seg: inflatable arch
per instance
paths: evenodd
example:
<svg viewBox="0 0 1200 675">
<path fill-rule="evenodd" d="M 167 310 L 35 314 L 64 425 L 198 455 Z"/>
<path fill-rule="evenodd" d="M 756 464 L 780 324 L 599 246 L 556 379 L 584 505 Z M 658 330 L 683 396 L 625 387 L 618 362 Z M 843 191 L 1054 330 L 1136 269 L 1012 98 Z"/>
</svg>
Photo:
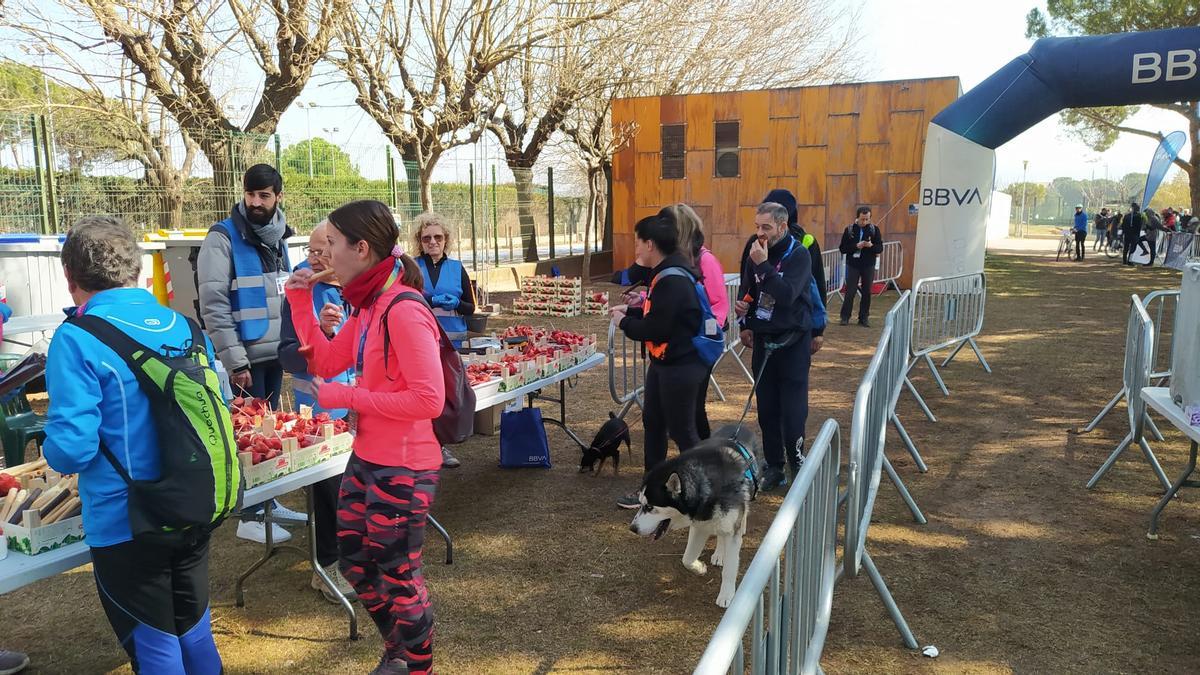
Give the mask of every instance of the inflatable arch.
<svg viewBox="0 0 1200 675">
<path fill-rule="evenodd" d="M 935 116 L 929 124 L 922 171 L 913 279 L 983 272 L 986 241 L 986 224 L 995 175 L 995 149 L 1041 120 L 1063 109 L 1200 100 L 1200 26 L 1164 30 L 1083 37 L 1039 39 L 1026 54 L 1019 56 Z"/>
</svg>

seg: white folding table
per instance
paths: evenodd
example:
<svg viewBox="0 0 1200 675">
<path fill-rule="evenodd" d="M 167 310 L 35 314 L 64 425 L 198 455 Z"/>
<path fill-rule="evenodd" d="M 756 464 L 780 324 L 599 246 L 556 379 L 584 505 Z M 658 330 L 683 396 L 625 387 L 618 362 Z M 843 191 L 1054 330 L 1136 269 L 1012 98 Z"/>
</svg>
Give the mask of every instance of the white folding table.
<svg viewBox="0 0 1200 675">
<path fill-rule="evenodd" d="M 1190 442 L 1189 460 L 1184 470 L 1160 500 L 1151 513 L 1148 535 L 1149 539 L 1158 539 L 1158 522 L 1162 511 L 1182 487 L 1200 487 L 1200 481 L 1192 480 L 1191 476 L 1196 467 L 1198 447 L 1200 443 L 1200 427 L 1192 427 L 1182 408 L 1171 399 L 1169 387 L 1144 387 L 1142 391 L 1142 397 L 1145 402 L 1189 438 Z"/>
</svg>

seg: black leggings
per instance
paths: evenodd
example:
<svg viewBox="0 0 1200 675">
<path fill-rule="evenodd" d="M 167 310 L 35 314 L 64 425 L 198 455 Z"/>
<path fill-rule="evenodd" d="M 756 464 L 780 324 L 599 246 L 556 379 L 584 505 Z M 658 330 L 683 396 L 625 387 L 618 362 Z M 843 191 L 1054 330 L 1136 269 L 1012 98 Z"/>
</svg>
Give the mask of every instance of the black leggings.
<svg viewBox="0 0 1200 675">
<path fill-rule="evenodd" d="M 1079 260 L 1084 259 L 1084 252 L 1086 236 L 1086 231 L 1075 230 L 1074 234 L 1075 242 L 1075 258 Z"/>
<path fill-rule="evenodd" d="M 695 357 L 682 363 L 666 365 L 652 361 L 646 374 L 643 423 L 645 435 L 644 444 L 645 468 L 646 472 L 666 459 L 668 446 L 668 437 L 674 441 L 680 452 L 690 449 L 699 442 L 697 427 L 696 402 L 699 390 L 708 377 L 709 367 Z"/>
<path fill-rule="evenodd" d="M 696 423 L 697 435 L 699 440 L 705 440 L 711 437 L 711 428 L 706 409 L 706 402 L 713 370 L 710 367 L 698 389 L 698 393 L 696 399 Z"/>
<path fill-rule="evenodd" d="M 795 454 L 804 437 L 808 413 L 808 391 L 811 360 L 811 332 L 807 331 L 795 343 L 772 353 L 765 369 L 762 365 L 765 354 L 762 336 L 755 335 L 752 367 L 756 378 L 763 371 L 756 390 L 757 408 L 766 462 L 769 467 L 783 468 L 785 461 L 795 464 L 799 459 Z"/>
<path fill-rule="evenodd" d="M 126 650 L 135 673 L 187 673 L 191 675 L 214 675 L 222 671 L 222 664 L 212 635 L 209 608 L 208 535 L 190 533 L 167 537 L 153 544 L 131 541 L 111 546 L 91 548 L 94 575 L 102 606 L 122 646 Z"/>
</svg>

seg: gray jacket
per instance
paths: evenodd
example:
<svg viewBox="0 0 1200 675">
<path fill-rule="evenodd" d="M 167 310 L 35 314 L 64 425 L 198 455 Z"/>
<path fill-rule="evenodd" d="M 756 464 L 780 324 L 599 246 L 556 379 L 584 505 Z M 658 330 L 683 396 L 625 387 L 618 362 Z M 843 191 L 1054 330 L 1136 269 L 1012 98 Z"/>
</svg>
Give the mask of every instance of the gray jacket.
<svg viewBox="0 0 1200 675">
<path fill-rule="evenodd" d="M 231 241 L 223 231 L 210 229 L 199 251 L 196 266 L 200 312 L 205 330 L 226 370 L 230 372 L 252 365 L 277 360 L 280 341 L 281 313 L 282 299 L 279 294 L 277 280 L 282 275 L 285 279 L 290 272 L 285 262 L 265 264 L 274 257 L 268 248 L 259 243 L 258 247 L 263 250 L 264 266 L 263 280 L 266 291 L 269 327 L 262 338 L 251 343 L 243 343 L 237 329 L 230 300 L 232 279 L 234 275 Z M 236 230 L 236 224 L 226 220 L 226 225 Z M 280 246 L 285 246 L 288 230 Z"/>
</svg>

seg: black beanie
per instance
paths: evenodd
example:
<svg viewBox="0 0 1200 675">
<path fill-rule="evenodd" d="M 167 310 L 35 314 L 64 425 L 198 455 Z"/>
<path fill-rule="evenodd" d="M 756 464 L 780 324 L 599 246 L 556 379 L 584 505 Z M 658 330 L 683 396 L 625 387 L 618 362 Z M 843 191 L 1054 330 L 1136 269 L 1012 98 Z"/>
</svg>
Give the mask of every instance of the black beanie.
<svg viewBox="0 0 1200 675">
<path fill-rule="evenodd" d="M 762 203 L 771 202 L 777 203 L 786 208 L 788 213 L 788 225 L 797 225 L 797 201 L 791 192 L 785 189 L 772 189 L 764 199 Z"/>
</svg>

